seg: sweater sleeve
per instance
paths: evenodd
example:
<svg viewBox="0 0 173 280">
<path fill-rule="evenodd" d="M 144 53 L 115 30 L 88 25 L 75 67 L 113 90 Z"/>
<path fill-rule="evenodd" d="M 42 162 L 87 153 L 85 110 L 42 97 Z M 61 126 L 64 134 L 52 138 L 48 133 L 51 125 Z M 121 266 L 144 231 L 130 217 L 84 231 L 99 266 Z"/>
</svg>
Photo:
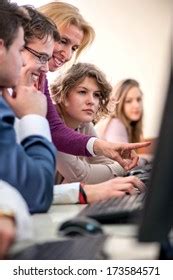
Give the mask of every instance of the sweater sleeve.
<svg viewBox="0 0 173 280">
<path fill-rule="evenodd" d="M 54 144 L 59 151 L 70 154 L 74 155 L 83 156 L 92 156 L 89 152 L 86 147 L 88 140 L 93 136 L 86 136 L 74 131 L 73 129 L 69 128 L 64 124 L 51 100 L 48 88 L 48 83 L 46 79 L 44 94 L 46 95 L 47 99 L 48 107 L 47 118 L 49 122 L 52 137 Z"/>
<path fill-rule="evenodd" d="M 102 163 L 92 164 L 88 162 L 84 159 L 82 160 L 81 158 L 63 153 L 59 152 L 58 155 L 59 161 L 58 159 L 57 168 L 60 174 L 57 174 L 57 178 L 59 181 L 59 175 L 63 176 L 64 180 L 61 182 L 65 183 L 69 183 L 81 181 L 90 184 L 95 184 L 103 182 L 113 178 L 117 176 L 123 176 L 125 172 L 123 172 L 123 168 L 117 163 L 111 163 L 103 162 L 103 160 L 102 159 Z"/>
</svg>

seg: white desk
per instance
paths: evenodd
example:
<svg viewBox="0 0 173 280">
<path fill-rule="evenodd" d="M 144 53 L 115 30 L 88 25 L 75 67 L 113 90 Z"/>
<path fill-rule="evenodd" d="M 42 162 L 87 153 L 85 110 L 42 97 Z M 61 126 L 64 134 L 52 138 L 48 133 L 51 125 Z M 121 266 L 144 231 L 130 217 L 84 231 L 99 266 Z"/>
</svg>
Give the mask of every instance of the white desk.
<svg viewBox="0 0 173 280">
<path fill-rule="evenodd" d="M 135 237 L 137 233 L 137 226 L 133 225 L 103 225 L 103 229 L 106 234 L 110 234 L 112 237 L 108 238 L 108 240 L 105 246 L 105 251 L 109 254 L 111 259 L 152 259 L 157 257 L 158 251 L 158 247 L 156 244 L 146 245 L 147 244 L 142 245 L 137 242 Z M 52 240 L 61 239 L 65 238 L 58 233 L 58 229 L 61 223 L 67 220 L 72 218 L 85 206 L 81 205 L 53 205 L 50 209 L 48 213 L 44 214 L 37 214 L 32 216 L 35 232 L 35 242 L 42 242 L 48 240 Z"/>
<path fill-rule="evenodd" d="M 61 223 L 65 221 L 66 220 L 73 218 L 84 206 L 80 205 L 53 205 L 48 212 L 49 213 L 43 214 L 36 214 L 32 216 L 33 223 L 35 232 L 36 240 L 39 241 L 54 239 L 62 239 L 62 236 L 58 235 L 58 229 Z"/>
<path fill-rule="evenodd" d="M 81 209 L 86 206 L 80 205 L 53 205 L 50 209 L 48 213 L 44 214 L 36 214 L 32 216 L 33 224 L 34 224 L 35 234 L 36 240 L 39 241 L 50 239 L 59 239 L 63 237 L 58 234 L 58 229 L 61 223 L 67 220 L 75 217 Z M 136 235 L 136 226 L 134 225 L 108 225 L 104 226 L 103 224 L 103 228 L 105 232 L 105 233 L 123 237 L 127 237 Z"/>
</svg>

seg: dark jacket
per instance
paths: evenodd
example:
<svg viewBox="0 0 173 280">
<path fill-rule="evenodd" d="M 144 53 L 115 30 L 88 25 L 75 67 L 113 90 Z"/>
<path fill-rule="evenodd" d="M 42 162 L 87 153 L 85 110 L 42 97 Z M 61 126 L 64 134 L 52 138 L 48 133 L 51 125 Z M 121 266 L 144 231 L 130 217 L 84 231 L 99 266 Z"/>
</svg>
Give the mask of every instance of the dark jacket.
<svg viewBox="0 0 173 280">
<path fill-rule="evenodd" d="M 23 196 L 27 203 L 31 213 L 42 212 L 46 212 L 51 204 L 53 196 L 53 190 L 56 155 L 56 151 L 54 145 L 45 138 L 40 136 L 35 135 L 25 138 L 21 144 L 17 144 L 15 131 L 13 125 L 14 125 L 15 115 L 1 95 L 0 98 L 0 178 L 15 187 Z"/>
</svg>

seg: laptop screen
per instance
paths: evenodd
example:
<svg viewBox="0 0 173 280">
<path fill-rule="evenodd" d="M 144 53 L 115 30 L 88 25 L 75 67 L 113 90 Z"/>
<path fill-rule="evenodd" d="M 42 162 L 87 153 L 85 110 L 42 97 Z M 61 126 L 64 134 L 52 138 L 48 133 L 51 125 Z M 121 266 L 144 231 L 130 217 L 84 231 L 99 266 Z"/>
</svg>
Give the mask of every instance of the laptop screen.
<svg viewBox="0 0 173 280">
<path fill-rule="evenodd" d="M 154 160 L 150 183 L 148 193 L 145 204 L 142 222 L 139 229 L 139 241 L 150 242 L 156 241 L 161 243 L 167 240 L 170 230 L 173 224 L 173 76 L 172 78 L 173 73 L 171 69 L 170 81 L 169 82 L 167 97 L 164 110 L 158 143 Z"/>
</svg>

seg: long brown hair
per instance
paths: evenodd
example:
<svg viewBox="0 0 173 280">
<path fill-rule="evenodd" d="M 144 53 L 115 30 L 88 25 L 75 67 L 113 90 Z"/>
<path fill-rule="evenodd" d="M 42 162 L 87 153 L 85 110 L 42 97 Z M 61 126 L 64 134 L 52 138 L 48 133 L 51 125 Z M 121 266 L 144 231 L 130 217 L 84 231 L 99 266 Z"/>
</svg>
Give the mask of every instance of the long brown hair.
<svg viewBox="0 0 173 280">
<path fill-rule="evenodd" d="M 115 88 L 111 96 L 111 99 L 115 102 L 114 111 L 110 113 L 110 117 L 113 118 L 117 117 L 116 118 L 120 119 L 125 126 L 127 130 L 129 141 L 130 142 L 134 143 L 135 142 L 140 142 L 142 137 L 142 127 L 143 111 L 140 118 L 138 121 L 134 121 L 130 123 L 129 122 L 129 121 L 124 113 L 124 104 L 127 94 L 131 88 L 136 87 L 140 90 L 141 94 L 142 94 L 139 83 L 136 80 L 132 79 L 127 79 L 122 81 L 115 87 Z"/>
</svg>

